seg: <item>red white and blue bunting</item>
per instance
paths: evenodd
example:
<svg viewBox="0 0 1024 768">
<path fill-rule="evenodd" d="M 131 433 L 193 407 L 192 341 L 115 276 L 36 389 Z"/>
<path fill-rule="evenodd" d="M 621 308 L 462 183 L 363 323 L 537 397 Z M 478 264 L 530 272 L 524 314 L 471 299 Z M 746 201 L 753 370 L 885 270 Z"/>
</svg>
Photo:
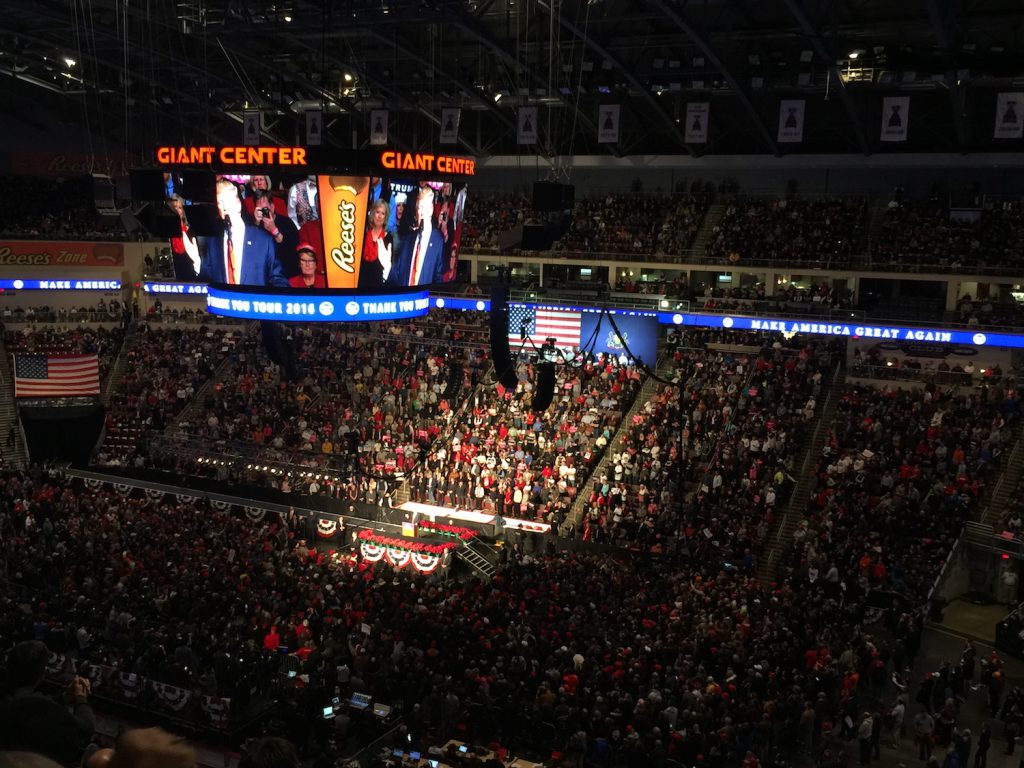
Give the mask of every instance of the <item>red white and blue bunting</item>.
<svg viewBox="0 0 1024 768">
<path fill-rule="evenodd" d="M 373 542 L 364 540 L 360 542 L 360 552 L 365 561 L 375 563 L 384 559 L 387 563 L 396 568 L 401 569 L 411 566 L 418 572 L 422 574 L 430 574 L 435 572 L 442 564 L 446 556 L 437 554 L 414 552 L 394 547 L 380 545 Z"/>
<path fill-rule="evenodd" d="M 249 520 L 254 523 L 258 523 L 262 521 L 266 513 L 266 510 L 251 506 L 244 506 L 244 512 Z"/>
<path fill-rule="evenodd" d="M 324 539 L 329 539 L 334 537 L 338 530 L 339 525 L 337 521 L 319 517 L 317 525 L 317 536 Z"/>
</svg>

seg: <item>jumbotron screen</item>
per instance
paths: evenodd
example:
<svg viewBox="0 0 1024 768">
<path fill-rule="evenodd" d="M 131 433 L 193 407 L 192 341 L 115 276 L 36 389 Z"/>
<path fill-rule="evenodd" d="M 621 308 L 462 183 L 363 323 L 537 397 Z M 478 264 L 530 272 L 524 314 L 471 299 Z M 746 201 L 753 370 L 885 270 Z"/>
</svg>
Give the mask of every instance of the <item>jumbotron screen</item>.
<svg viewBox="0 0 1024 768">
<path fill-rule="evenodd" d="M 398 175 L 389 177 L 288 173 L 277 169 L 263 173 L 219 173 L 206 175 L 206 185 L 172 173 L 164 173 L 166 204 L 180 217 L 182 234 L 170 239 L 176 280 L 295 289 L 356 289 L 369 291 L 449 283 L 456 279 L 468 185 L 421 176 Z"/>
</svg>

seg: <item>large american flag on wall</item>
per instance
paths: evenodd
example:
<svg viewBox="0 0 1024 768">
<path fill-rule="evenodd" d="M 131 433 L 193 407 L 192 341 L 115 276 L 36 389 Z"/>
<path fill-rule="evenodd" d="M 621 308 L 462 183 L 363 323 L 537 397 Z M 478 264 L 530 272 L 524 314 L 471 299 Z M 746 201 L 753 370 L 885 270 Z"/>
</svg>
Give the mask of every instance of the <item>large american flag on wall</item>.
<svg viewBox="0 0 1024 768">
<path fill-rule="evenodd" d="M 509 306 L 509 327 L 510 341 L 514 344 L 516 339 L 524 336 L 538 346 L 545 344 L 548 338 L 555 338 L 557 347 L 579 347 L 581 340 L 581 313 L 540 307 L 531 307 L 513 304 Z"/>
<path fill-rule="evenodd" d="M 14 359 L 15 397 L 57 397 L 99 395 L 99 378 L 98 359 L 96 354 L 80 355 L 52 356 L 28 354 L 15 354 Z"/>
</svg>

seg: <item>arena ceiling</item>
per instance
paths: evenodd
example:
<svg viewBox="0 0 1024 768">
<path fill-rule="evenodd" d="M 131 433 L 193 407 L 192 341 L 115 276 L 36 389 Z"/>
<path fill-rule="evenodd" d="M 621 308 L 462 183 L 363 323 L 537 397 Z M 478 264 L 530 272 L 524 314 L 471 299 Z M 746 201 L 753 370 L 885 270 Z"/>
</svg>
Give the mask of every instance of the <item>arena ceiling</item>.
<svg viewBox="0 0 1024 768">
<path fill-rule="evenodd" d="M 480 156 L 517 153 L 514 110 L 521 104 L 539 105 L 542 154 L 686 154 L 927 151 L 954 152 L 1020 149 L 992 139 L 996 94 L 1024 88 L 1024 12 L 1019 0 L 357 0 L 346 2 L 197 0 L 0 0 L 0 71 L 8 106 L 21 119 L 41 125 L 54 117 L 82 121 L 95 145 L 125 147 L 137 153 L 158 143 L 239 142 L 243 108 L 262 110 L 265 143 L 300 143 L 304 109 L 324 106 L 330 117 L 329 143 L 346 148 L 367 143 L 369 109 L 390 109 L 392 143 L 411 150 L 436 146 L 440 108 L 462 107 L 461 150 Z M 911 96 L 910 141 L 895 147 L 878 142 L 883 96 Z M 776 140 L 779 99 L 807 98 L 804 142 L 780 147 Z M 707 145 L 686 145 L 682 124 L 687 102 L 710 101 L 710 133 Z M 595 120 L 599 104 L 622 104 L 621 137 L 617 145 L 597 144 Z"/>
</svg>

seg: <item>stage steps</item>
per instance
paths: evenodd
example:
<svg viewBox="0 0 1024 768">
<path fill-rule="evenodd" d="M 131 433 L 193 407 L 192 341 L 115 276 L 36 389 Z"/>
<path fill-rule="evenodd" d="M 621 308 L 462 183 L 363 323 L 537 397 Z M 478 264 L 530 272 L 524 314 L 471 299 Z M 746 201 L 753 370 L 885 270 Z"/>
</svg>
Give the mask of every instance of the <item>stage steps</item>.
<svg viewBox="0 0 1024 768">
<path fill-rule="evenodd" d="M 818 403 L 824 397 L 824 404 L 816 418 L 815 428 L 811 438 L 803 449 L 795 487 L 789 499 L 783 507 L 775 528 L 769 535 L 763 552 L 758 561 L 756 576 L 762 583 L 771 584 L 779 578 L 783 558 L 789 550 L 795 530 L 803 519 L 807 500 L 810 496 L 814 478 L 813 471 L 817 460 L 821 455 L 827 433 L 827 427 L 833 423 L 833 418 L 845 385 L 845 368 L 838 364 L 831 379 L 823 379 L 821 391 L 818 395 Z"/>
<path fill-rule="evenodd" d="M 498 556 L 497 550 L 479 539 L 473 539 L 454 551 L 455 556 L 470 567 L 476 576 L 489 580 L 495 575 Z"/>
</svg>

